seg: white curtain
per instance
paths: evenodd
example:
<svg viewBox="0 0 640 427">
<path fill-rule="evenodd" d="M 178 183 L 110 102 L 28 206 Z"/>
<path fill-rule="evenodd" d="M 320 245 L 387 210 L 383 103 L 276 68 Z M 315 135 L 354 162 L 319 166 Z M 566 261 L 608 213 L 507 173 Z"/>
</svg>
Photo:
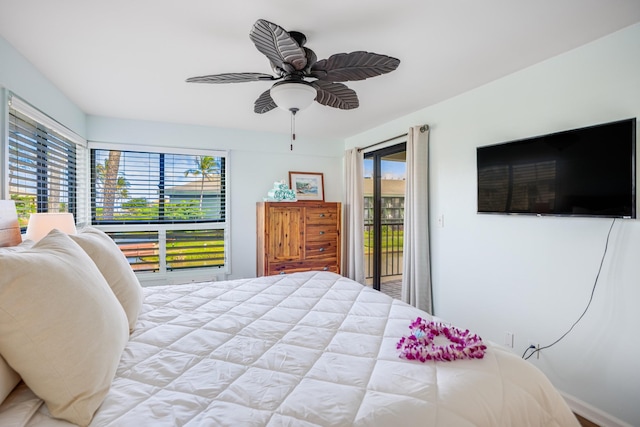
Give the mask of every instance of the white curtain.
<svg viewBox="0 0 640 427">
<path fill-rule="evenodd" d="M 364 256 L 364 224 L 363 167 L 363 153 L 356 147 L 345 152 L 345 186 L 344 221 L 343 231 L 344 235 L 343 244 L 343 275 L 363 284 L 365 279 Z"/>
<path fill-rule="evenodd" d="M 402 300 L 420 309 L 432 313 L 431 281 L 429 245 L 428 188 L 428 154 L 429 132 L 428 125 L 412 127 L 408 133 L 406 149 L 406 179 L 404 215 L 403 279 L 402 284 Z"/>
</svg>

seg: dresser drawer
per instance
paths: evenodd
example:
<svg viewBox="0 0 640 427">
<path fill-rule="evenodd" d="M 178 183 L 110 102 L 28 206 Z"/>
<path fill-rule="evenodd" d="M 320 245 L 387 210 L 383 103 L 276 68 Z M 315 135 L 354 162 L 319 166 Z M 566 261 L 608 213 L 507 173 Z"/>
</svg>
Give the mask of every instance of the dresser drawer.
<svg viewBox="0 0 640 427">
<path fill-rule="evenodd" d="M 337 243 L 334 239 L 333 241 L 308 241 L 305 246 L 305 257 L 308 259 L 317 259 L 321 258 L 323 259 L 331 257 L 336 258 L 337 256 Z"/>
<path fill-rule="evenodd" d="M 338 222 L 338 212 L 337 208 L 333 207 L 307 207 L 306 210 L 306 218 L 305 218 L 307 226 L 311 225 L 332 224 L 335 226 Z"/>
<path fill-rule="evenodd" d="M 298 272 L 311 271 L 327 271 L 339 273 L 336 257 L 331 259 L 319 260 L 310 260 L 298 262 L 294 262 L 270 264 L 268 270 L 268 275 L 287 274 Z"/>
<path fill-rule="evenodd" d="M 337 241 L 338 237 L 338 231 L 335 224 L 328 224 L 326 225 L 307 225 L 305 228 L 305 237 L 307 241 Z"/>
</svg>

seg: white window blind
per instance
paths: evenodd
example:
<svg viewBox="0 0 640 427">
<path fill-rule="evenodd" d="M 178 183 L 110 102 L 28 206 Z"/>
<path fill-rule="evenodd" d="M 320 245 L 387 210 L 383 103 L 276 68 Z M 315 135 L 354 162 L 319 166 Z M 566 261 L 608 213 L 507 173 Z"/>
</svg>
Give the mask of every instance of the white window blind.
<svg viewBox="0 0 640 427">
<path fill-rule="evenodd" d="M 12 95 L 9 104 L 8 156 L 8 181 L 10 198 L 16 202 L 21 227 L 26 226 L 30 214 L 36 212 L 70 212 L 77 216 L 86 216 L 86 211 L 80 194 L 78 169 L 82 169 L 86 153 L 86 141 L 25 102 Z"/>
</svg>

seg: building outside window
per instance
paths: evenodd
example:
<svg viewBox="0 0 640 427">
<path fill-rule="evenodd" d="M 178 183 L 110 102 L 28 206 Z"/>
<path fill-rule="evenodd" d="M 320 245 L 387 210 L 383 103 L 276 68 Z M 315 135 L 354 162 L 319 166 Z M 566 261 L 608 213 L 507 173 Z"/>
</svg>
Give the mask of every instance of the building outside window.
<svg viewBox="0 0 640 427">
<path fill-rule="evenodd" d="M 396 224 L 402 224 L 404 219 L 404 202 L 405 180 L 381 179 L 381 197 L 382 217 L 385 222 Z M 364 193 L 365 224 L 373 222 L 373 180 L 369 178 L 364 180 L 363 194 Z"/>
</svg>

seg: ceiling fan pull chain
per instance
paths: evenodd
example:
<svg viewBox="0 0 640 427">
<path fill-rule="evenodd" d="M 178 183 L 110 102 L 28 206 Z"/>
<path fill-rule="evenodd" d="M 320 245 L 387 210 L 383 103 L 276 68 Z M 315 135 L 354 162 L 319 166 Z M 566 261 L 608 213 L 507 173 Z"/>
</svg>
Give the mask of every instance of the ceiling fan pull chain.
<svg viewBox="0 0 640 427">
<path fill-rule="evenodd" d="M 290 151 L 294 150 L 293 149 L 293 142 L 294 142 L 296 138 L 295 133 L 295 116 L 298 110 L 297 108 L 292 108 L 290 109 L 291 113 L 291 140 Z"/>
</svg>

